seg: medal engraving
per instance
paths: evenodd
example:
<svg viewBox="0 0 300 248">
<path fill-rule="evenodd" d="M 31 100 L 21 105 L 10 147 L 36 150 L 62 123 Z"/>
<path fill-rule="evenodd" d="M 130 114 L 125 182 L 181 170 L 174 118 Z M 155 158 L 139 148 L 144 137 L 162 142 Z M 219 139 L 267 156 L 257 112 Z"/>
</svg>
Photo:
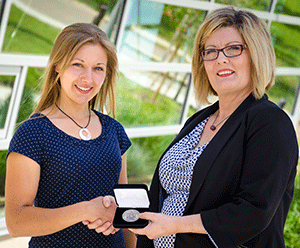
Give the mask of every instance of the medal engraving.
<svg viewBox="0 0 300 248">
<path fill-rule="evenodd" d="M 138 215 L 139 213 L 140 212 L 134 209 L 128 209 L 130 210 L 126 210 L 122 215 L 123 220 L 125 220 L 127 222 L 134 222 L 138 220 L 139 219 Z"/>
</svg>

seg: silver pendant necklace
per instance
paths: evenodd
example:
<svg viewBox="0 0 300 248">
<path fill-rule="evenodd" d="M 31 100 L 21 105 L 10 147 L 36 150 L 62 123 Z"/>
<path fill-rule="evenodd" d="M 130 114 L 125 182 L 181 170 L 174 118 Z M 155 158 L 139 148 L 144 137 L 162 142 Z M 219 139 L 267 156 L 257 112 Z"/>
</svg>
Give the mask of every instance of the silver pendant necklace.
<svg viewBox="0 0 300 248">
<path fill-rule="evenodd" d="M 82 140 L 86 140 L 87 141 L 91 139 L 91 134 L 89 130 L 87 128 L 90 123 L 91 115 L 91 111 L 89 107 L 89 119 L 87 125 L 85 127 L 81 126 L 72 118 L 61 109 L 60 109 L 56 103 L 55 102 L 56 107 L 65 115 L 73 121 L 77 126 L 81 128 L 79 132 L 79 135 Z"/>
</svg>

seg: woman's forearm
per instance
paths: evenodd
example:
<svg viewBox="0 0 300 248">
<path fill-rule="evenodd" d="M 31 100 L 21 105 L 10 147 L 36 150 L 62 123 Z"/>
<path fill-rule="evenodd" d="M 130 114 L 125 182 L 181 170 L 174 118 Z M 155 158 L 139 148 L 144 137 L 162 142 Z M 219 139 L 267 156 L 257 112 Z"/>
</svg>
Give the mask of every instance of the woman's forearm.
<svg viewBox="0 0 300 248">
<path fill-rule="evenodd" d="M 187 216 L 168 216 L 164 214 L 158 213 L 145 212 L 140 214 L 139 213 L 139 217 L 143 219 L 149 220 L 149 224 L 145 228 L 139 229 L 130 229 L 133 233 L 141 235 L 146 235 L 150 239 L 155 239 L 159 237 L 166 236 L 178 233 L 194 233 L 205 234 L 207 233 L 204 228 L 201 218 L 200 214 L 196 214 Z"/>
<path fill-rule="evenodd" d="M 104 223 L 108 221 L 112 222 L 115 211 L 115 207 L 113 204 L 109 207 L 104 207 L 103 202 L 104 197 L 99 197 L 90 201 L 86 201 L 63 207 L 54 209 L 49 209 L 30 206 L 26 206 L 16 207 L 12 204 L 8 204 L 6 208 L 6 221 L 8 230 L 12 237 L 25 236 L 39 236 L 51 234 L 57 232 L 77 223 L 87 220 L 87 221 L 92 222 L 100 218 Z"/>
<path fill-rule="evenodd" d="M 195 214 L 193 215 L 183 216 L 178 218 L 175 222 L 176 232 L 177 233 L 194 233 L 207 234 L 207 233 L 204 228 L 200 214 Z"/>
<path fill-rule="evenodd" d="M 7 227 L 9 232 L 12 237 L 27 236 L 38 236 L 51 234 L 61 230 L 79 222 L 83 220 L 85 216 L 86 206 L 86 202 L 82 202 L 76 204 L 65 207 L 53 209 L 48 209 L 31 206 L 23 206 L 18 208 L 10 209 L 9 206 L 6 210 L 6 221 Z"/>
</svg>

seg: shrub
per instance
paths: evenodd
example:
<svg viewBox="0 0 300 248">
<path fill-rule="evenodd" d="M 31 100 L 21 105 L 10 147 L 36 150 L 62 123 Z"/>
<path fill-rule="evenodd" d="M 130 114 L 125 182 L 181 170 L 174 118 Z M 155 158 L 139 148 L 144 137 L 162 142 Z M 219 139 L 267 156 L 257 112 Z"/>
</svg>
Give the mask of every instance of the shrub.
<svg viewBox="0 0 300 248">
<path fill-rule="evenodd" d="M 300 247 L 300 175 L 299 173 L 296 179 L 294 195 L 287 218 L 285 226 L 284 233 L 285 241 L 287 248 L 296 248 Z"/>
</svg>

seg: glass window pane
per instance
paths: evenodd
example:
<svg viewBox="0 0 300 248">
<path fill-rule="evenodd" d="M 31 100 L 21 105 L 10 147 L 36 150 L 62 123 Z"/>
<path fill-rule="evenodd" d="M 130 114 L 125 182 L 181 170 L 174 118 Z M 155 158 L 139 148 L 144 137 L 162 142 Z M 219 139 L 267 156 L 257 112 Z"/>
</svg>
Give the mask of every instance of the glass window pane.
<svg viewBox="0 0 300 248">
<path fill-rule="evenodd" d="M 300 27 L 296 25 L 291 25 L 274 22 L 272 22 L 271 27 L 271 32 L 276 55 L 276 62 L 278 67 L 300 67 Z"/>
<path fill-rule="evenodd" d="M 5 177 L 6 159 L 6 155 L 7 151 L 5 149 L 4 151 L 0 151 L 0 221 L 3 217 L 4 218 L 5 213 L 4 209 L 5 201 L 4 195 L 5 181 Z M 0 231 L 4 231 L 2 230 L 0 229 Z"/>
<path fill-rule="evenodd" d="M 216 3 L 218 3 L 235 6 L 236 7 L 253 9 L 258 10 L 264 11 L 268 11 L 270 0 L 232 0 L 215 0 Z"/>
<path fill-rule="evenodd" d="M 15 78 L 15 76 L 12 76 L 0 75 L 0 92 L 1 90 L 0 99 L 0 129 L 3 129 L 5 125 L 7 114 L 11 98 L 11 96 L 13 89 Z"/>
<path fill-rule="evenodd" d="M 167 73 L 157 72 L 151 72 L 128 70 L 123 70 L 120 74 L 119 78 L 117 96 L 117 118 L 125 127 L 132 127 L 156 125 L 171 125 L 179 123 L 182 106 L 186 92 L 186 86 L 189 81 L 189 74 L 185 73 L 165 72 Z"/>
<path fill-rule="evenodd" d="M 10 12 L 2 52 L 11 53 L 49 54 L 50 52 L 55 38 L 62 28 L 72 23 L 79 22 L 85 22 L 89 23 L 96 22 L 103 29 L 105 29 L 107 23 L 115 1 L 110 1 L 108 5 L 103 5 L 106 1 L 98 1 L 98 3 L 89 1 L 80 2 L 76 1 L 67 1 L 53 0 L 49 1 L 43 0 L 20 0 L 12 3 Z M 44 8 L 46 4 L 48 8 Z"/>
<path fill-rule="evenodd" d="M 300 8 L 299 1 L 297 0 L 287 0 L 289 1 L 283 0 L 277 0 L 276 8 L 275 9 L 275 13 L 280 14 L 295 16 L 300 16 Z"/>
<path fill-rule="evenodd" d="M 43 69 L 41 68 L 29 68 L 23 92 L 22 98 L 18 115 L 17 123 L 19 123 L 25 120 L 30 117 L 30 116 L 33 112 L 36 106 L 40 96 L 42 83 L 41 85 L 40 82 L 40 77 L 41 79 L 43 73 Z"/>
<path fill-rule="evenodd" d="M 164 151 L 169 145 L 174 138 L 173 134 L 168 136 L 153 137 L 141 138 L 137 138 L 131 139 L 132 145 L 128 151 L 127 155 L 127 159 L 128 177 L 129 183 L 141 183 L 150 184 L 155 169 L 157 164 L 160 157 Z"/>
<path fill-rule="evenodd" d="M 148 0 L 136 0 L 130 7 L 128 18 L 126 21 L 126 25 L 119 50 L 119 58 L 127 60 L 162 62 L 168 62 L 191 63 L 192 52 L 195 34 L 203 18 L 204 11 L 173 6 L 161 3 L 146 1 Z"/>
<path fill-rule="evenodd" d="M 295 96 L 300 79 L 298 76 L 277 76 L 275 85 L 271 88 L 268 94 L 271 100 L 279 105 L 289 113 L 291 114 L 295 98 Z"/>
<path fill-rule="evenodd" d="M 38 53 L 43 54 L 49 54 L 52 46 L 52 42 L 60 30 L 60 29 L 51 26 L 24 12 L 14 4 L 11 7 L 11 9 L 3 46 L 2 51 L 8 53 L 29 53 L 34 54 Z"/>
</svg>

